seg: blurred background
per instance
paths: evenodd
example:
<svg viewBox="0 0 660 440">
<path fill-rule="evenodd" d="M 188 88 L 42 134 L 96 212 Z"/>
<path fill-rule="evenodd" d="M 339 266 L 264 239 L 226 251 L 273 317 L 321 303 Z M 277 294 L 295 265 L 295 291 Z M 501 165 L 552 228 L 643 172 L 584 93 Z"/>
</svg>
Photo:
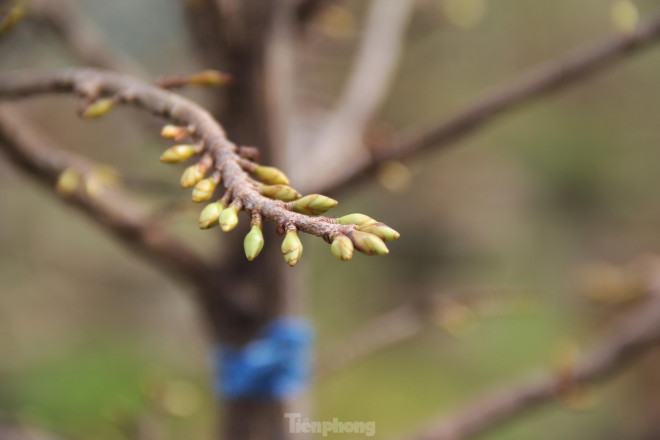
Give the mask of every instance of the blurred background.
<svg viewBox="0 0 660 440">
<path fill-rule="evenodd" d="M 296 268 L 305 274 L 307 310 L 316 328 L 319 372 L 309 395 L 315 420 L 375 420 L 378 438 L 395 438 L 412 431 L 478 395 L 529 370 L 558 368 L 576 356 L 576 347 L 590 344 L 633 298 L 590 297 L 585 282 L 616 279 L 618 267 L 647 257 L 660 249 L 660 206 L 658 202 L 660 143 L 656 114 L 660 109 L 660 49 L 652 49 L 590 80 L 513 112 L 446 151 L 419 155 L 404 163 L 386 163 L 375 180 L 343 193 L 336 213 L 365 212 L 390 224 L 402 234 L 386 258 L 357 257 L 347 265 L 334 259 L 323 241 L 304 236 L 305 257 Z M 215 428 L 208 353 L 210 341 L 185 285 L 178 285 L 101 233 L 99 228 L 14 169 L 0 155 L 0 412 L 77 437 L 111 440 L 128 438 L 124 428 L 138 420 L 163 439 L 209 439 Z M 516 77 L 519 73 L 576 46 L 619 30 L 614 1 L 419 0 L 415 4 L 402 59 L 391 91 L 369 132 L 376 138 L 412 132 L 439 123 L 487 91 Z M 120 109 L 99 122 L 81 122 L 75 115 L 73 98 L 52 97 L 16 104 L 65 147 L 122 170 L 127 187 L 163 216 L 172 230 L 211 258 L 224 243 L 219 232 L 196 229 L 198 210 L 176 186 L 181 169 L 162 166 L 157 160 L 165 145 L 133 109 Z M 648 439 L 660 409 L 660 354 L 654 353 L 606 385 L 544 409 L 485 436 L 489 439 Z M 158 75 L 188 74 L 204 68 L 193 54 L 179 0 L 81 0 L 79 6 L 111 44 Z M 313 22 L 309 45 L 300 59 L 305 88 L 297 100 L 312 111 L 331 107 L 345 77 L 360 34 L 367 2 L 345 0 L 334 3 Z M 28 24 L 19 26 L 0 43 L 0 69 L 51 68 L 79 64 L 49 30 Z M 425 299 L 422 313 L 412 313 L 420 325 L 402 340 L 348 363 L 343 361 L 364 348 L 354 336 L 367 322 Z M 657 1 L 634 1 L 641 21 L 658 11 Z M 185 93 L 204 104 L 210 101 L 204 90 Z M 304 155 L 291 162 L 285 172 L 306 164 Z"/>
</svg>

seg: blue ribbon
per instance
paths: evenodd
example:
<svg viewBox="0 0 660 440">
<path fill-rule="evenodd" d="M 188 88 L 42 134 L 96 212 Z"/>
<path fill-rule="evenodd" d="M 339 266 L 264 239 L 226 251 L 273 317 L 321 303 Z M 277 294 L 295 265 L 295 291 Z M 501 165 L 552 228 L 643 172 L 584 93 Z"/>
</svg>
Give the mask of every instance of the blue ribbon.
<svg viewBox="0 0 660 440">
<path fill-rule="evenodd" d="M 275 320 L 266 325 L 255 339 L 245 346 L 237 347 L 222 345 L 215 352 L 216 377 L 214 387 L 220 397 L 230 400 L 249 398 L 284 399 L 295 395 L 306 389 L 311 373 L 311 351 L 313 332 L 309 324 L 301 319 L 289 317 Z"/>
</svg>

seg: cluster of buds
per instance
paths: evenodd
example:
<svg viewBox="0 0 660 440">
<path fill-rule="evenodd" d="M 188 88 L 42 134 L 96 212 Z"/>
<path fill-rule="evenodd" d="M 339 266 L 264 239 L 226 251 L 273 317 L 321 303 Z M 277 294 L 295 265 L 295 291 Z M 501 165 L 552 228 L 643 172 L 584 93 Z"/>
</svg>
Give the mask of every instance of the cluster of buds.
<svg viewBox="0 0 660 440">
<path fill-rule="evenodd" d="M 56 190 L 59 195 L 66 198 L 72 196 L 80 191 L 86 196 L 92 198 L 98 197 L 107 189 L 117 184 L 119 180 L 119 175 L 115 169 L 105 166 L 97 166 L 85 172 L 72 168 L 68 168 L 61 172 L 56 183 Z"/>
<path fill-rule="evenodd" d="M 347 234 L 339 234 L 334 237 L 332 241 L 331 250 L 334 256 L 343 261 L 347 261 L 351 259 L 353 255 L 354 249 L 367 255 L 387 255 L 389 251 L 385 243 L 399 238 L 400 234 L 396 231 L 383 223 L 379 222 L 364 214 L 354 213 L 336 219 L 337 223 L 344 225 L 355 225 L 355 229 Z"/>
<path fill-rule="evenodd" d="M 200 138 L 193 127 L 166 125 L 160 133 L 164 137 L 173 140 L 178 143 L 167 149 L 160 157 L 161 162 L 171 164 L 181 163 L 196 157 L 196 161 L 184 170 L 180 182 L 182 189 L 192 188 L 192 201 L 197 202 L 210 202 L 203 208 L 199 217 L 199 229 L 208 229 L 218 226 L 224 233 L 232 230 L 239 224 L 239 214 L 243 209 L 251 215 L 250 230 L 244 238 L 245 255 L 250 262 L 257 257 L 264 246 L 262 206 L 269 204 L 291 212 L 291 217 L 279 221 L 278 232 L 284 236 L 281 248 L 285 261 L 291 266 L 296 266 L 302 255 L 303 247 L 294 215 L 320 216 L 338 204 L 336 200 L 320 194 L 303 195 L 289 185 L 289 178 L 278 168 L 258 164 L 259 151 L 252 147 L 235 147 L 236 162 L 246 174 L 247 184 L 262 199 L 256 204 L 253 198 L 247 208 L 233 187 L 226 188 L 223 196 L 214 200 L 216 190 L 222 186 L 223 166 L 215 163 L 214 155 L 203 141 L 195 143 L 185 143 L 186 139 Z M 323 236 L 330 239 L 332 254 L 344 262 L 350 260 L 355 249 L 367 255 L 383 255 L 389 252 L 384 242 L 398 238 L 399 234 L 388 226 L 362 214 L 351 214 L 337 219 L 320 218 L 319 222 L 334 225 L 333 232 Z"/>
</svg>

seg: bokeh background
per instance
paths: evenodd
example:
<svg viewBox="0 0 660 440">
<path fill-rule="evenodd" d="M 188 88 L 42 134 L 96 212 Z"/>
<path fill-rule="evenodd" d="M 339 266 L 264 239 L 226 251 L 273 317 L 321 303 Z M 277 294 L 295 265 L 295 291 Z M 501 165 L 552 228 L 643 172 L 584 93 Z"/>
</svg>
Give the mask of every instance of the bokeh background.
<svg viewBox="0 0 660 440">
<path fill-rule="evenodd" d="M 317 330 L 316 348 L 328 371 L 313 382 L 310 399 L 316 420 L 376 420 L 378 438 L 396 438 L 458 407 L 475 396 L 529 370 L 554 368 L 578 346 L 593 342 L 622 307 L 589 302 L 582 287 L 585 270 L 601 263 L 623 264 L 659 250 L 660 133 L 656 116 L 660 109 L 660 49 L 652 49 L 590 80 L 513 112 L 442 153 L 421 155 L 403 164 L 390 164 L 375 180 L 342 194 L 338 212 L 367 212 L 395 227 L 402 235 L 386 258 L 356 257 L 349 265 L 336 261 L 322 241 L 304 237 L 305 257 L 296 269 L 304 272 L 308 312 Z M 0 412 L 82 438 L 113 440 L 128 438 L 123 428 L 138 420 L 162 439 L 209 439 L 216 428 L 208 358 L 209 341 L 186 286 L 175 283 L 101 233 L 97 227 L 0 159 Z M 372 130 L 379 136 L 406 133 L 438 123 L 495 86 L 582 43 L 616 32 L 610 0 L 494 1 L 420 0 L 416 4 L 397 78 Z M 170 228 L 212 258 L 223 244 L 219 232 L 200 231 L 195 227 L 198 210 L 176 186 L 179 170 L 160 165 L 157 159 L 164 145 L 132 109 L 123 109 L 96 123 L 77 120 L 74 99 L 58 97 L 17 104 L 63 145 L 123 171 L 127 186 L 166 218 Z M 645 438 L 660 409 L 660 357 L 657 353 L 578 401 L 561 401 L 484 437 L 490 439 L 584 439 Z M 158 74 L 185 74 L 203 69 L 194 56 L 178 0 L 82 0 L 78 4 L 113 45 Z M 325 11 L 313 26 L 315 55 L 302 58 L 308 92 L 300 96 L 301 106 L 331 105 L 344 79 L 360 33 L 366 2 L 345 0 Z M 333 356 L 342 356 L 335 348 L 368 321 L 429 294 L 451 299 L 453 308 L 438 308 L 423 320 L 423 330 L 411 338 L 333 371 Z M 0 42 L 0 70 L 78 65 L 51 32 L 27 23 Z M 658 11 L 655 0 L 636 0 L 641 21 Z M 207 103 L 205 92 L 195 91 L 188 95 Z"/>
</svg>

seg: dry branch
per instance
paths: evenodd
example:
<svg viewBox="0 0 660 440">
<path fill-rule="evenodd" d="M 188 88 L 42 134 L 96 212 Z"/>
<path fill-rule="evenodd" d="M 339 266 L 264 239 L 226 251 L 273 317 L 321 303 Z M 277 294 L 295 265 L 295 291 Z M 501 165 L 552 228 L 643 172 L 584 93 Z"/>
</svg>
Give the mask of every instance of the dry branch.
<svg viewBox="0 0 660 440">
<path fill-rule="evenodd" d="M 333 193 L 352 186 L 370 177 L 377 171 L 380 164 L 390 160 L 402 160 L 412 155 L 433 149 L 444 149 L 496 119 L 496 117 L 551 92 L 556 92 L 589 78 L 655 44 L 660 38 L 660 14 L 629 34 L 610 36 L 596 43 L 581 47 L 558 59 L 546 63 L 525 73 L 508 84 L 496 89 L 447 121 L 415 136 L 402 139 L 390 149 L 376 153 L 360 167 L 342 175 L 337 175 L 335 179 L 319 189 L 325 193 Z"/>
<path fill-rule="evenodd" d="M 89 107 L 83 112 L 88 112 L 101 100 L 133 105 L 188 129 L 190 135 L 203 147 L 201 159 L 197 165 L 199 173 L 194 176 L 192 184 L 198 183 L 206 172 L 211 172 L 211 179 L 220 180 L 228 192 L 223 200 L 237 211 L 244 209 L 252 214 L 259 213 L 261 218 L 277 225 L 279 232 L 301 231 L 323 238 L 329 242 L 338 237 L 350 236 L 357 249 L 369 254 L 382 254 L 388 251 L 376 236 L 366 232 L 361 232 L 356 224 L 341 224 L 335 219 L 320 216 L 316 217 L 295 212 L 296 205 L 303 200 L 287 203 L 263 196 L 260 191 L 262 185 L 247 174 L 246 170 L 255 174 L 261 179 L 260 170 L 278 173 L 275 169 L 266 170 L 239 156 L 237 146 L 228 140 L 223 129 L 208 112 L 188 99 L 140 81 L 130 76 L 92 69 L 74 69 L 66 71 L 49 73 L 21 72 L 0 76 L 0 99 L 17 99 L 48 93 L 77 93 Z M 384 247 L 373 250 L 363 239 L 368 235 Z"/>
<path fill-rule="evenodd" d="M 143 213 L 137 205 L 117 188 L 110 186 L 97 196 L 91 196 L 81 191 L 73 191 L 66 199 L 108 230 L 124 244 L 147 256 L 147 260 L 165 267 L 169 273 L 176 274 L 193 283 L 199 283 L 205 280 L 204 274 L 208 269 L 204 261 L 197 255 L 163 230 L 154 219 Z M 6 107 L 0 107 L 0 149 L 4 150 L 13 163 L 49 187 L 54 189 L 58 179 L 65 170 L 72 170 L 83 176 L 94 172 L 100 166 L 83 158 L 55 148 L 39 136 L 31 125 Z"/>
<path fill-rule="evenodd" d="M 448 417 L 442 422 L 411 438 L 417 440 L 457 440 L 471 438 L 497 427 L 510 420 L 519 417 L 540 406 L 551 402 L 569 387 L 577 387 L 583 384 L 597 383 L 617 372 L 645 352 L 660 343 L 660 294 L 656 291 L 654 295 L 635 310 L 626 315 L 603 342 L 584 357 L 568 375 L 558 374 L 539 375 L 504 387 L 500 390 L 475 402 L 462 411 Z"/>
<path fill-rule="evenodd" d="M 306 148 L 311 164 L 323 164 L 323 173 L 308 173 L 305 180 L 313 187 L 324 187 L 324 182 L 333 180 L 335 176 L 345 174 L 354 163 L 359 164 L 368 158 L 369 153 L 364 147 L 362 139 L 365 131 L 389 90 L 402 52 L 406 29 L 413 9 L 413 2 L 408 0 L 373 0 L 368 11 L 360 44 L 344 89 L 336 107 L 316 137 L 312 146 Z"/>
</svg>

